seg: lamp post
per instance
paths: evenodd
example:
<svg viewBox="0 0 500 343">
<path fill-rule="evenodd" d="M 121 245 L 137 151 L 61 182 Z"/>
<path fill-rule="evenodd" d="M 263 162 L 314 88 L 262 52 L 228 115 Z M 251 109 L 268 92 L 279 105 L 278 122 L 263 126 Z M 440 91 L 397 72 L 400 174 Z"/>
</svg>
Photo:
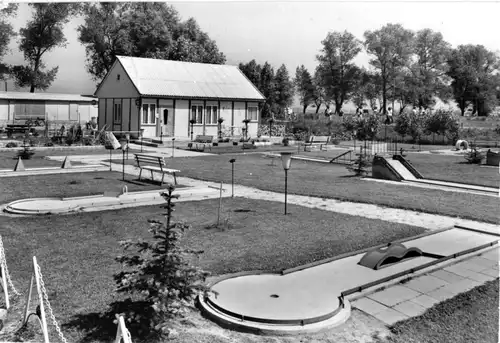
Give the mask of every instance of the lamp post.
<svg viewBox="0 0 500 343">
<path fill-rule="evenodd" d="M 290 169 L 291 163 L 292 153 L 290 152 L 281 152 L 282 165 L 285 172 L 285 208 L 284 213 L 286 216 L 287 212 L 287 186 L 288 170 Z"/>
<path fill-rule="evenodd" d="M 125 162 L 124 164 L 125 158 L 125 151 L 127 148 L 127 140 L 123 138 L 121 138 L 120 141 L 122 152 L 122 181 L 125 181 Z"/>
<path fill-rule="evenodd" d="M 175 142 L 175 138 L 172 138 L 172 159 L 174 156 Z"/>
<path fill-rule="evenodd" d="M 234 164 L 236 160 L 236 158 L 235 160 L 234 158 L 229 161 L 231 163 L 232 167 L 232 198 L 234 198 Z"/>
<path fill-rule="evenodd" d="M 127 157 L 126 157 L 128 161 L 129 156 L 128 158 L 128 148 L 130 140 L 130 133 L 126 133 L 127 148 L 126 151 Z"/>
</svg>

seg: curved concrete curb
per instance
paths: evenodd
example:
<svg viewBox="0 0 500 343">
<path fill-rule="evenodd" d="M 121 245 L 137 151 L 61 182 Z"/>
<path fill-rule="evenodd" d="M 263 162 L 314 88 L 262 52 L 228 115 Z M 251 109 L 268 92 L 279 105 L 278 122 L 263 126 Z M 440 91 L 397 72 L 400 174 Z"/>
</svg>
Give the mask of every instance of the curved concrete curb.
<svg viewBox="0 0 500 343">
<path fill-rule="evenodd" d="M 223 313 L 210 305 L 201 295 L 198 299 L 198 305 L 204 316 L 227 329 L 244 332 L 262 335 L 275 335 L 279 336 L 294 335 L 306 333 L 315 333 L 328 330 L 340 325 L 346 322 L 350 316 L 351 312 L 351 306 L 348 300 L 344 298 L 344 306 L 336 309 L 323 317 L 328 317 L 323 320 L 308 324 L 300 325 L 299 323 L 295 324 L 273 324 L 257 322 L 236 318 Z"/>
</svg>

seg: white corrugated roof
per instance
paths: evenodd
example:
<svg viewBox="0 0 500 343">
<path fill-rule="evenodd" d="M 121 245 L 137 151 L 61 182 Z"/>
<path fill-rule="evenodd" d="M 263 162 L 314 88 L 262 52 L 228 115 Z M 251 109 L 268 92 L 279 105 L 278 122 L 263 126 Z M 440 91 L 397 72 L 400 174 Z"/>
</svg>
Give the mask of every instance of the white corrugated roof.
<svg viewBox="0 0 500 343">
<path fill-rule="evenodd" d="M 148 96 L 199 98 L 233 99 L 252 100 L 265 100 L 265 98 L 236 66 L 197 63 L 121 56 L 117 56 L 118 61 L 120 62 L 141 95 Z"/>
<path fill-rule="evenodd" d="M 0 91 L 0 99 L 17 100 L 30 100 L 63 101 L 86 102 L 90 102 L 97 99 L 92 96 L 85 96 L 77 94 L 70 94 L 48 93 L 34 93 L 24 92 Z"/>
</svg>

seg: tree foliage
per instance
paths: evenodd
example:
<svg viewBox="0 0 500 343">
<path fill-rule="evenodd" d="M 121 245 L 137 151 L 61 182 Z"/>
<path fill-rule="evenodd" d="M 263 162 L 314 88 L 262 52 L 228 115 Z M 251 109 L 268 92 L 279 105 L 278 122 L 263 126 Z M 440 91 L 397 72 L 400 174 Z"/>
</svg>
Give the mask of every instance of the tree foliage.
<svg viewBox="0 0 500 343">
<path fill-rule="evenodd" d="M 208 274 L 189 262 L 188 256 L 196 255 L 202 252 L 183 248 L 179 244 L 184 232 L 190 228 L 185 224 L 172 222 L 172 214 L 174 207 L 172 200 L 180 196 L 172 194 L 175 188 L 173 185 L 169 185 L 166 192 L 160 193 L 167 202 L 166 206 L 165 221 L 149 220 L 151 227 L 149 231 L 153 236 L 155 241 L 151 242 L 140 240 L 134 242 L 130 240 L 120 242 L 121 246 L 126 250 L 132 247 L 137 248 L 137 254 L 131 254 L 119 256 L 115 259 L 127 268 L 114 276 L 117 287 L 117 292 L 138 296 L 142 301 L 142 306 L 138 307 L 131 306 L 125 317 L 134 325 L 139 326 L 137 330 L 143 333 L 154 332 L 168 336 L 172 329 L 172 319 L 183 315 L 187 309 L 193 307 L 196 296 L 206 296 L 210 290 L 204 285 L 204 281 Z"/>
<path fill-rule="evenodd" d="M 9 66 L 1 62 L 3 58 L 9 51 L 8 46 L 10 43 L 11 39 L 15 37 L 16 33 L 13 28 L 9 21 L 9 17 L 15 16 L 18 8 L 18 4 L 9 4 L 8 6 L 0 10 L 0 80 L 4 80 L 9 72 Z"/>
<path fill-rule="evenodd" d="M 397 74 L 406 67 L 408 67 L 413 50 L 413 32 L 406 29 L 400 24 L 387 24 L 380 29 L 375 31 L 367 31 L 364 33 L 365 41 L 365 47 L 369 55 L 371 55 L 370 63 L 377 71 L 380 77 L 381 84 L 382 102 L 381 106 L 384 114 L 386 114 L 387 108 L 387 101 L 389 86 L 395 79 Z"/>
<path fill-rule="evenodd" d="M 275 76 L 274 80 L 275 86 L 275 97 L 276 110 L 278 114 L 282 115 L 284 114 L 284 110 L 292 105 L 294 93 L 294 86 L 286 67 L 283 63 L 278 69 Z"/>
<path fill-rule="evenodd" d="M 86 68 L 95 81 L 100 81 L 110 69 L 117 55 L 204 63 L 223 64 L 226 60 L 224 54 L 218 50 L 216 43 L 204 32 L 200 28 L 195 19 L 191 18 L 186 21 L 182 22 L 175 8 L 165 3 L 157 2 L 142 2 L 138 3 L 94 3 L 86 5 L 84 11 L 84 24 L 78 28 L 79 35 L 78 39 L 86 47 L 87 61 Z"/>
<path fill-rule="evenodd" d="M 305 113 L 307 108 L 314 100 L 315 96 L 314 91 L 315 93 L 315 88 L 313 82 L 312 76 L 311 75 L 304 65 L 302 65 L 296 68 L 296 75 L 294 81 L 295 85 L 299 98 L 300 103 L 303 107 L 303 113 Z"/>
<path fill-rule="evenodd" d="M 361 50 L 361 43 L 350 33 L 346 31 L 342 32 L 330 32 L 322 42 L 322 47 L 321 52 L 317 57 L 319 64 L 317 68 L 317 73 L 318 81 L 325 90 L 328 98 L 332 100 L 335 104 L 335 112 L 339 114 L 345 101 L 351 98 L 359 84 L 359 79 L 361 75 L 361 70 L 353 63 L 353 59 L 358 55 Z"/>
<path fill-rule="evenodd" d="M 30 5 L 33 9 L 33 16 L 31 20 L 27 22 L 26 26 L 19 31 L 20 38 L 19 50 L 24 53 L 24 58 L 28 65 L 17 65 L 11 68 L 17 87 L 30 87 L 30 92 L 34 92 L 38 89 L 45 90 L 51 85 L 57 75 L 58 67 L 45 71 L 46 66 L 42 59 L 45 53 L 49 52 L 58 47 L 64 47 L 66 44 L 66 40 L 63 30 L 65 25 L 71 18 L 79 13 L 80 5 L 76 3 L 35 3 Z"/>
<path fill-rule="evenodd" d="M 410 135 L 414 141 L 414 142 L 418 142 L 422 135 L 427 131 L 428 119 L 428 114 L 425 112 L 416 111 L 415 113 L 412 111 L 404 111 L 398 115 L 395 121 L 394 131 L 401 135 L 401 136 Z"/>
<path fill-rule="evenodd" d="M 500 71 L 499 58 L 495 53 L 487 50 L 483 45 L 461 45 L 453 50 L 448 60 L 449 68 L 448 75 L 452 80 L 451 85 L 453 92 L 453 96 L 459 107 L 463 116 L 466 108 L 471 104 L 473 107 L 473 113 L 477 112 L 479 116 L 486 116 L 494 107 L 498 102 L 497 94 L 498 80 L 497 73 Z"/>
</svg>

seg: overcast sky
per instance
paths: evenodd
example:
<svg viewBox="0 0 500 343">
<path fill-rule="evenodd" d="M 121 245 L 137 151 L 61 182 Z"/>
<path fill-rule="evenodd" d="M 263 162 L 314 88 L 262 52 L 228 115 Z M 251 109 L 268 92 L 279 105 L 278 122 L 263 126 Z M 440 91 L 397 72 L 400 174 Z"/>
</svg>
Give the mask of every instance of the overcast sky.
<svg viewBox="0 0 500 343">
<path fill-rule="evenodd" d="M 226 55 L 228 64 L 236 64 L 254 59 L 259 63 L 269 61 L 276 69 L 284 62 L 293 77 L 297 66 L 303 64 L 313 73 L 316 64 L 315 57 L 321 47 L 321 42 L 329 31 L 340 31 L 347 30 L 362 40 L 365 30 L 376 30 L 388 23 L 400 23 L 406 28 L 416 31 L 425 28 L 430 28 L 443 34 L 444 38 L 454 46 L 462 44 L 481 44 L 493 51 L 500 51 L 500 39 L 498 35 L 500 31 L 500 2 L 470 1 L 391 1 L 336 2 L 330 1 L 273 1 L 177 2 L 170 2 L 179 12 L 183 20 L 194 17 L 204 31 L 217 42 L 219 49 Z M 64 30 L 68 43 L 67 48 L 58 48 L 43 57 L 47 67 L 59 66 L 59 72 L 55 81 L 47 92 L 90 94 L 95 91 L 95 84 L 85 70 L 85 49 L 77 40 L 76 28 L 83 23 L 82 17 L 71 21 Z M 31 8 L 24 3 L 19 6 L 18 16 L 12 22 L 17 32 L 31 17 Z M 23 56 L 18 50 L 18 43 L 15 41 L 10 43 L 11 52 L 3 60 L 8 63 L 23 63 Z M 368 56 L 362 52 L 355 61 L 361 65 L 367 65 Z M 8 90 L 14 90 L 11 82 Z"/>
</svg>

